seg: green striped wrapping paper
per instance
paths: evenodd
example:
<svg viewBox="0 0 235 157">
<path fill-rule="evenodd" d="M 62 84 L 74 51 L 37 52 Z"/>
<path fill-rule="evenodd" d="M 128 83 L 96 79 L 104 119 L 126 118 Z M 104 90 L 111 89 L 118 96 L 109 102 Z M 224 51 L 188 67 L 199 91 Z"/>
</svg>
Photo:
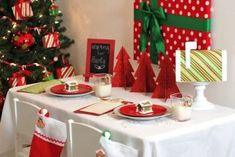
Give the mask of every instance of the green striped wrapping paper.
<svg viewBox="0 0 235 157">
<path fill-rule="evenodd" d="M 216 82 L 227 81 L 227 54 L 225 50 L 191 50 L 190 57 L 190 67 L 186 69 L 186 64 L 185 51 L 177 50 L 176 53 L 176 81 L 179 82 Z"/>
</svg>

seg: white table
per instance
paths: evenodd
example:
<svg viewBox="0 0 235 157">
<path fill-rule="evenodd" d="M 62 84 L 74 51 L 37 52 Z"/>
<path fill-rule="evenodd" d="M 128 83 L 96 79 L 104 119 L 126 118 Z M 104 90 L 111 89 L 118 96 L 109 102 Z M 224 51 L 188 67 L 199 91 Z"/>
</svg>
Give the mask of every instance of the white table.
<svg viewBox="0 0 235 157">
<path fill-rule="evenodd" d="M 48 109 L 53 117 L 64 122 L 71 118 L 77 121 L 87 123 L 101 129 L 107 129 L 111 131 L 113 136 L 113 140 L 132 146 L 140 151 L 140 157 L 235 157 L 235 110 L 217 105 L 214 110 L 208 111 L 193 111 L 192 120 L 185 122 L 178 122 L 169 118 L 165 118 L 149 121 L 137 121 L 120 118 L 111 113 L 97 117 L 89 115 L 72 113 L 73 111 L 92 103 L 96 102 L 98 98 L 92 95 L 82 97 L 70 98 L 66 98 L 51 96 L 45 93 L 36 95 L 16 92 L 16 90 L 23 87 L 21 87 L 11 89 L 8 93 L 3 111 L 2 120 L 0 126 L 0 156 L 4 157 L 3 153 L 14 149 L 12 113 L 12 105 L 13 98 L 17 98 L 34 103 L 40 107 Z M 150 97 L 140 93 L 131 93 L 121 88 L 112 88 L 112 97 L 123 98 L 130 101 L 137 102 L 146 99 L 150 99 Z M 151 99 L 151 102 L 165 105 L 165 103 L 157 99 Z"/>
</svg>

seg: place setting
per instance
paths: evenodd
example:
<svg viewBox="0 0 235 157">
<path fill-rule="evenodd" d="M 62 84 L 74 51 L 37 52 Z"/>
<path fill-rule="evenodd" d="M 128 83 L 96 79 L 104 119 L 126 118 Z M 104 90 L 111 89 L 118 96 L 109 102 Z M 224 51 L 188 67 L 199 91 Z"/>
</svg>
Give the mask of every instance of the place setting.
<svg viewBox="0 0 235 157">
<path fill-rule="evenodd" d="M 75 97 L 88 95 L 94 93 L 92 86 L 91 86 L 87 84 L 82 83 L 78 83 L 78 81 L 74 80 L 72 81 L 65 81 L 64 83 L 56 85 L 51 86 L 46 88 L 45 91 L 47 94 L 62 97 Z"/>
<path fill-rule="evenodd" d="M 120 98 L 107 98 L 105 99 L 101 99 L 97 102 L 88 105 L 80 109 L 74 111 L 74 113 L 82 114 L 86 114 L 95 116 L 99 116 L 108 114 L 111 116 L 115 115 L 114 116 L 115 118 L 122 119 L 129 119 L 139 121 L 143 121 L 152 120 L 160 118 L 169 116 L 171 115 L 170 110 L 170 108 L 161 105 L 153 104 L 150 101 L 146 100 L 136 104 L 132 102 L 126 101 L 124 99 Z"/>
<path fill-rule="evenodd" d="M 167 107 L 161 105 L 153 104 L 152 103 L 152 102 L 148 100 L 145 100 L 138 103 L 135 103 L 129 102 L 126 104 L 118 107 L 114 109 L 113 113 L 118 116 L 124 118 L 141 121 L 152 120 L 160 118 L 169 116 L 170 114 L 170 109 Z"/>
</svg>

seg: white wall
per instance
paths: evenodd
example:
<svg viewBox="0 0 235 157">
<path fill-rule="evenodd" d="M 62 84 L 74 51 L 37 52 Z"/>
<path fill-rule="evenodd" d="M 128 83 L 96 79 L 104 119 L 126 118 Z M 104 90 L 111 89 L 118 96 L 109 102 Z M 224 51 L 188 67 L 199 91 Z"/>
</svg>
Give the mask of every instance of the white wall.
<svg viewBox="0 0 235 157">
<path fill-rule="evenodd" d="M 121 46 L 125 47 L 132 58 L 133 54 L 133 0 L 71 0 L 67 1 L 63 0 L 59 1 L 60 7 L 64 15 L 64 25 L 68 28 L 67 34 L 77 42 L 70 48 L 71 54 L 71 62 L 75 67 L 79 74 L 83 74 L 85 69 L 86 47 L 87 38 L 110 38 L 116 40 L 116 47 L 115 52 L 117 53 Z M 229 106 L 235 108 L 235 19 L 234 21 L 235 13 L 235 1 L 231 0 L 221 1 L 223 0 L 213 0 L 213 29 L 212 33 L 213 43 L 213 48 L 227 49 L 229 58 L 228 68 L 228 82 L 224 83 L 216 83 L 212 84 L 207 88 L 206 95 L 213 103 Z M 182 91 L 188 92 L 193 94 L 194 90 L 190 84 L 181 84 L 180 87 Z M 133 66 L 136 67 L 135 61 L 133 61 Z"/>
</svg>

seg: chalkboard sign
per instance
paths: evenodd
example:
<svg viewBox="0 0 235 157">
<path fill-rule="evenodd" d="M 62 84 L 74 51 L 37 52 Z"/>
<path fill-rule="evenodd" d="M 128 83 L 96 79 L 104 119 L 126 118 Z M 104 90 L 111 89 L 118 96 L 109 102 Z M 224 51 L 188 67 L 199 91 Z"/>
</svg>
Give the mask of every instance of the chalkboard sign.
<svg viewBox="0 0 235 157">
<path fill-rule="evenodd" d="M 108 44 L 100 44 L 94 43 L 93 45 L 92 43 L 91 50 L 90 67 L 90 72 L 93 73 L 108 73 L 109 71 L 109 61 L 110 45 Z"/>
<path fill-rule="evenodd" d="M 106 73 L 112 74 L 113 73 L 113 69 L 114 51 L 115 42 L 114 40 L 98 39 L 88 39 L 87 48 L 86 70 L 86 72 L 84 75 L 86 79 L 84 80 L 88 81 L 89 79 L 93 74 Z"/>
</svg>

